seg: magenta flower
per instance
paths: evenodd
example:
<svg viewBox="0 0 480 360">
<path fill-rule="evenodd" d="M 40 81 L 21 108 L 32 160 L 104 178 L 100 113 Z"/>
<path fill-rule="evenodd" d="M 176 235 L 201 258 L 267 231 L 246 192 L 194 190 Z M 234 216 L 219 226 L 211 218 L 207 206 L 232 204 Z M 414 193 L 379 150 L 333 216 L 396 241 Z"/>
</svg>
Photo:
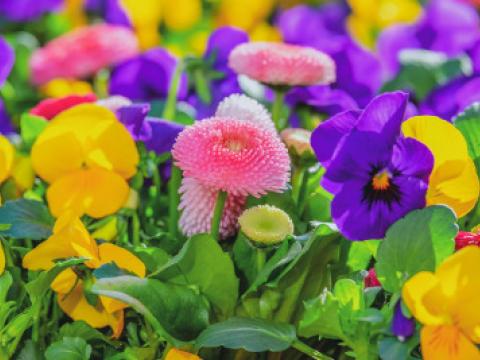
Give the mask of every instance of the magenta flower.
<svg viewBox="0 0 480 360">
<path fill-rule="evenodd" d="M 56 78 L 83 78 L 91 76 L 101 69 L 116 64 L 138 54 L 138 42 L 132 31 L 124 27 L 104 24 L 99 24 L 79 29 L 53 40 L 44 47 L 36 51 L 32 56 L 30 63 L 33 83 L 40 85 Z"/>
<path fill-rule="evenodd" d="M 271 85 L 303 86 L 325 84 L 329 84 L 334 82 L 336 77 L 335 72 L 335 64 L 329 55 L 309 47 L 291 45 L 280 43 L 258 42 L 251 42 L 239 45 L 232 51 L 229 57 L 229 65 L 233 70 L 239 74 L 243 74 L 257 81 Z"/>
<path fill-rule="evenodd" d="M 182 212 L 179 222 L 181 230 L 185 235 L 190 236 L 199 233 L 209 233 L 218 192 L 216 189 L 203 185 L 193 178 L 184 178 L 180 188 L 181 198 L 180 208 Z M 246 197 L 242 195 L 238 195 L 228 194 L 222 216 L 220 227 L 220 238 L 224 239 L 235 234 L 238 228 L 238 219 L 244 209 L 246 201 Z"/>
</svg>

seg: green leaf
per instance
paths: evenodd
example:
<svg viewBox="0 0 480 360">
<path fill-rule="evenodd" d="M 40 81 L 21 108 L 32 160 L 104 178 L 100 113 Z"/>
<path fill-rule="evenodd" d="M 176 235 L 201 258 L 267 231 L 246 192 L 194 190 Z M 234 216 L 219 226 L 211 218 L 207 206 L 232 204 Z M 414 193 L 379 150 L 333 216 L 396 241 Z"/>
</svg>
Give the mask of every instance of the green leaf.
<svg viewBox="0 0 480 360">
<path fill-rule="evenodd" d="M 66 337 L 61 340 L 50 345 L 45 352 L 45 356 L 46 360 L 86 360 L 90 359 L 90 357 L 92 350 L 91 346 L 87 344 L 87 343 L 84 339 L 76 337 L 74 338 Z"/>
<path fill-rule="evenodd" d="M 191 237 L 185 244 L 179 253 L 174 257 L 158 272 L 152 276 L 158 279 L 172 283 L 193 286 L 197 286 L 201 293 L 210 301 L 214 308 L 215 312 L 220 319 L 226 318 L 232 314 L 237 302 L 239 285 L 231 258 L 210 235 L 205 234 L 202 234 Z"/>
<path fill-rule="evenodd" d="M 43 356 L 41 352 L 38 348 L 33 342 L 32 340 L 27 340 L 15 359 L 18 360 L 43 360 Z"/>
<path fill-rule="evenodd" d="M 54 222 L 54 218 L 50 214 L 46 206 L 42 202 L 26 199 L 18 199 L 20 200 L 8 201 L 0 208 L 0 224 L 9 224 L 12 226 L 5 230 L 0 230 L 0 235 L 9 236 L 13 238 L 20 239 L 28 238 L 34 240 L 41 240 L 45 239 L 51 235 Z"/>
<path fill-rule="evenodd" d="M 478 102 L 473 104 L 466 109 L 461 113 L 456 116 L 453 120 L 455 127 L 462 133 L 466 140 L 469 153 L 471 157 L 476 163 L 480 157 L 480 102 Z"/>
<path fill-rule="evenodd" d="M 140 278 L 133 276 L 119 276 L 119 277 L 99 279 L 92 287 L 91 291 L 96 294 L 113 298 L 128 304 L 147 319 L 159 334 L 173 344 L 178 344 L 182 341 L 190 341 L 196 338 L 201 331 L 208 326 L 209 318 L 209 309 L 203 297 L 187 287 L 179 285 L 164 283 L 155 279 Z"/>
<path fill-rule="evenodd" d="M 44 130 L 48 123 L 48 121 L 42 117 L 37 116 L 25 113 L 21 117 L 20 121 L 21 137 L 23 142 L 27 149 L 30 149 L 33 144 L 40 133 Z"/>
<path fill-rule="evenodd" d="M 31 299 L 32 303 L 38 300 L 42 300 L 44 295 L 50 288 L 50 286 L 53 281 L 60 273 L 66 269 L 76 265 L 82 264 L 86 260 L 83 258 L 71 258 L 71 259 L 60 261 L 55 264 L 50 270 L 41 272 L 38 277 L 34 280 L 26 284 L 26 289 Z"/>
<path fill-rule="evenodd" d="M 283 351 L 289 348 L 296 339 L 295 328 L 289 324 L 282 324 L 260 319 L 244 318 L 238 318 L 234 317 L 223 322 L 212 325 L 202 332 L 198 338 L 195 345 L 197 348 L 212 347 L 222 347 L 234 349 L 244 349 L 250 352 L 258 352 L 271 351 L 276 352 Z"/>
<path fill-rule="evenodd" d="M 112 278 L 117 276 L 132 275 L 134 275 L 132 273 L 128 272 L 127 271 L 120 268 L 114 262 L 110 262 L 102 265 L 98 268 L 93 271 L 92 273 L 96 279 L 107 278 Z"/>
<path fill-rule="evenodd" d="M 451 209 L 445 206 L 437 205 L 414 211 L 410 213 L 404 218 L 398 221 L 388 229 L 385 239 L 381 243 L 378 250 L 377 262 L 375 267 L 377 275 L 384 289 L 393 293 L 399 291 L 406 280 L 418 272 L 423 271 L 433 271 L 448 256 L 454 251 L 454 239 L 458 231 L 455 215 Z"/>
<path fill-rule="evenodd" d="M 366 241 L 362 241 L 352 242 L 349 249 L 348 254 L 347 264 L 351 271 L 358 271 L 367 269 L 367 267 L 372 257 L 376 255 L 377 248 L 380 242 L 376 240 L 368 240 Z"/>
<path fill-rule="evenodd" d="M 58 333 L 58 338 L 73 337 L 81 338 L 88 342 L 94 340 L 99 340 L 111 345 L 116 346 L 117 344 L 99 331 L 93 328 L 89 325 L 83 321 L 75 321 L 73 322 L 64 324 L 60 329 Z"/>
</svg>

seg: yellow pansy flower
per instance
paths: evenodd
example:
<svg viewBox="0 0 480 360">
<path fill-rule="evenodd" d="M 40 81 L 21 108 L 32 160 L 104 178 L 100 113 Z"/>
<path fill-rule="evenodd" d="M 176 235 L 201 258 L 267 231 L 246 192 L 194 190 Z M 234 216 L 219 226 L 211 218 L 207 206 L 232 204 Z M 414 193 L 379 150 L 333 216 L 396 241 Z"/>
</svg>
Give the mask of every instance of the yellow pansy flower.
<svg viewBox="0 0 480 360">
<path fill-rule="evenodd" d="M 475 344 L 480 344 L 480 299 L 477 295 L 480 291 L 480 278 L 478 274 L 478 267 L 480 263 L 480 248 L 473 246 L 468 246 L 453 255 L 440 265 L 436 272 L 419 272 L 405 283 L 402 294 L 405 303 L 415 318 L 424 325 L 421 331 L 421 347 L 423 358 L 427 360 L 468 360 L 480 359 L 480 352 Z"/>
<path fill-rule="evenodd" d="M 15 152 L 14 148 L 7 138 L 1 135 L 0 136 L 0 183 L 9 177 L 11 172 L 14 161 L 15 156 Z"/>
<path fill-rule="evenodd" d="M 0 275 L 2 275 L 3 274 L 5 269 L 6 263 L 5 255 L 2 243 L 0 240 Z"/>
<path fill-rule="evenodd" d="M 278 29 L 270 25 L 266 22 L 261 22 L 253 28 L 250 32 L 250 37 L 251 41 L 261 41 L 278 42 L 282 41 L 282 35 Z"/>
<path fill-rule="evenodd" d="M 75 28 L 83 26 L 87 23 L 87 17 L 84 10 L 85 2 L 87 0 L 65 0 L 64 3 L 63 15 L 68 19 L 72 27 Z"/>
<path fill-rule="evenodd" d="M 400 23 L 411 23 L 418 19 L 422 10 L 420 3 L 416 0 L 348 0 L 348 4 L 350 5 L 352 12 L 347 21 L 347 25 L 350 32 L 357 41 L 370 48 L 374 47 L 376 39 L 381 30 L 389 26 Z"/>
<path fill-rule="evenodd" d="M 103 107 L 93 104 L 80 104 L 61 113 L 50 121 L 46 128 L 38 137 L 32 148 L 31 158 L 35 172 L 50 185 L 47 191 L 47 200 L 52 214 L 57 217 L 67 211 L 71 211 L 78 216 L 85 214 L 98 218 L 114 213 L 126 202 L 129 194 L 129 187 L 126 180 L 135 174 L 139 156 L 135 143 L 125 127 L 118 121 L 113 112 Z"/>
<path fill-rule="evenodd" d="M 260 1 L 256 0 L 222 0 L 220 4 L 217 17 L 217 21 L 220 26 L 229 25 L 238 27 L 247 31 L 251 30 L 258 24 L 266 19 L 271 13 L 275 5 L 275 0 L 264 0 Z"/>
<path fill-rule="evenodd" d="M 105 264 L 113 262 L 120 268 L 127 270 L 140 277 L 144 277 L 146 272 L 145 265 L 135 256 L 126 250 L 110 243 L 105 243 L 98 246 L 85 228 L 81 221 L 70 212 L 59 217 L 53 229 L 53 235 L 24 256 L 23 261 L 23 267 L 32 270 L 49 270 L 54 264 L 54 260 L 71 257 L 85 257 L 89 259 L 85 264 L 93 270 Z M 84 294 L 84 281 L 71 269 L 67 269 L 58 275 L 51 285 L 52 290 L 57 291 L 59 307 L 74 320 L 83 320 L 93 327 L 98 328 L 110 326 L 114 337 L 118 337 L 123 329 L 123 310 L 127 305 L 117 300 L 102 296 L 98 296 L 99 300 L 95 306 L 89 303 Z"/>
<path fill-rule="evenodd" d="M 21 153 L 17 152 L 14 161 L 11 172 L 11 177 L 14 181 L 18 192 L 22 193 L 27 190 L 32 188 L 35 178 L 35 173 L 33 169 L 30 157 Z"/>
<path fill-rule="evenodd" d="M 45 96 L 49 98 L 61 98 L 66 96 L 75 95 L 85 95 L 94 93 L 92 86 L 87 82 L 78 80 L 58 78 L 48 82 L 40 88 L 40 92 Z"/>
<path fill-rule="evenodd" d="M 171 349 L 170 349 L 165 357 L 165 360 L 201 360 L 201 358 L 195 354 L 179 350 L 180 349 L 173 348 Z"/>
<path fill-rule="evenodd" d="M 174 1 L 168 0 L 163 0 L 164 23 L 170 30 L 177 31 L 182 31 L 187 30 L 194 26 L 200 19 L 202 15 L 202 0 L 178 0 Z"/>
<path fill-rule="evenodd" d="M 427 205 L 442 204 L 450 206 L 460 218 L 465 215 L 475 206 L 479 196 L 480 186 L 475 166 L 468 153 L 467 144 L 461 132 L 450 123 L 437 117 L 431 116 L 418 116 L 405 121 L 402 126 L 402 132 L 407 137 L 411 137 L 425 144 L 431 151 L 434 157 L 434 165 L 429 182 L 429 188 L 427 192 Z"/>
</svg>

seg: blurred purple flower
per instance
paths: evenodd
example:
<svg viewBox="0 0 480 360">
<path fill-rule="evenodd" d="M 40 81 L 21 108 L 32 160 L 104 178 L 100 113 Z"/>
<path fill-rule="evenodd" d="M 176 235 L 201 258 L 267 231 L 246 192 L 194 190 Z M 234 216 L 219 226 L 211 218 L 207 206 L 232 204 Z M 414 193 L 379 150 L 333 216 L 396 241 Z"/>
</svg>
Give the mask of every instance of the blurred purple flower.
<svg viewBox="0 0 480 360">
<path fill-rule="evenodd" d="M 374 55 L 356 44 L 345 30 L 345 18 L 348 14 L 348 8 L 343 4 L 330 4 L 317 8 L 304 5 L 297 6 L 281 13 L 277 20 L 277 25 L 282 33 L 285 42 L 300 45 L 312 47 L 325 52 L 331 56 L 337 65 L 337 80 L 331 88 L 342 90 L 351 96 L 361 106 L 365 106 L 377 92 L 381 84 L 381 70 L 380 63 Z"/>
<path fill-rule="evenodd" d="M 335 195 L 331 205 L 332 217 L 344 236 L 351 240 L 362 240 L 383 238 L 387 229 L 396 221 L 411 211 L 425 206 L 425 197 L 428 186 L 428 181 L 433 165 L 433 156 L 427 147 L 414 139 L 400 137 L 400 128 L 403 121 L 408 100 L 408 95 L 400 92 L 382 94 L 372 100 L 363 111 L 348 111 L 338 114 L 320 125 L 312 134 L 311 143 L 318 159 L 326 168 L 323 185 Z"/>
<path fill-rule="evenodd" d="M 213 32 L 210 36 L 208 41 L 207 48 L 203 57 L 206 61 L 213 57 L 212 70 L 222 73 L 224 77 L 211 81 L 210 86 L 212 99 L 210 103 L 206 103 L 195 93 L 190 94 L 187 101 L 195 108 L 197 120 L 209 117 L 214 114 L 219 103 L 226 97 L 234 93 L 240 93 L 241 90 L 237 80 L 237 76 L 228 66 L 228 57 L 231 51 L 238 45 L 249 41 L 248 35 L 242 30 L 232 27 L 221 27 Z"/>
<path fill-rule="evenodd" d="M 396 74 L 399 68 L 399 53 L 405 49 L 423 49 L 441 52 L 449 56 L 456 56 L 472 48 L 480 38 L 479 26 L 480 22 L 475 8 L 465 2 L 454 0 L 437 0 L 428 2 L 423 15 L 417 23 L 412 25 L 396 25 L 388 28 L 381 34 L 378 40 L 378 53 L 388 75 Z"/>
<path fill-rule="evenodd" d="M 33 20 L 45 14 L 45 13 L 58 10 L 63 2 L 63 0 L 0 0 L 0 18 L 4 17 L 11 21 L 20 22 Z"/>
<path fill-rule="evenodd" d="M 14 64 L 15 58 L 15 54 L 13 50 L 7 42 L 0 36 L 0 87 L 2 86 L 10 73 Z M 4 134 L 8 134 L 14 132 L 14 130 L 8 114 L 5 108 L 3 101 L 0 98 L 0 133 Z"/>
<path fill-rule="evenodd" d="M 432 115 L 437 116 L 450 122 L 454 116 L 463 111 L 469 106 L 476 102 L 480 101 L 480 77 L 477 75 L 470 77 L 463 77 L 455 79 L 448 83 L 433 90 L 420 106 L 420 112 L 425 115 Z"/>
<path fill-rule="evenodd" d="M 5 108 L 3 101 L 0 98 L 0 134 L 2 134 L 6 135 L 14 133 L 14 128 L 11 122 L 10 116 L 8 114 Z"/>
<path fill-rule="evenodd" d="M 148 101 L 162 99 L 166 98 L 168 93 L 170 83 L 177 64 L 177 59 L 166 50 L 162 48 L 156 48 L 143 53 L 136 57 L 123 62 L 115 67 L 112 72 L 109 85 L 109 91 L 111 95 L 119 95 L 124 96 L 134 101 Z M 178 93 L 178 99 L 181 100 L 185 98 L 187 93 L 187 79 L 185 75 L 182 76 Z"/>
<path fill-rule="evenodd" d="M 391 330 L 394 335 L 402 339 L 408 338 L 408 337 L 412 336 L 415 331 L 415 319 L 406 317 L 403 313 L 400 299 L 395 306 L 394 313 L 391 326 Z"/>
<path fill-rule="evenodd" d="M 107 23 L 118 25 L 122 25 L 126 26 L 131 27 L 131 23 L 127 14 L 125 10 L 122 6 L 119 0 L 86 0 L 85 7 L 86 10 L 97 14 L 104 18 Z"/>
</svg>

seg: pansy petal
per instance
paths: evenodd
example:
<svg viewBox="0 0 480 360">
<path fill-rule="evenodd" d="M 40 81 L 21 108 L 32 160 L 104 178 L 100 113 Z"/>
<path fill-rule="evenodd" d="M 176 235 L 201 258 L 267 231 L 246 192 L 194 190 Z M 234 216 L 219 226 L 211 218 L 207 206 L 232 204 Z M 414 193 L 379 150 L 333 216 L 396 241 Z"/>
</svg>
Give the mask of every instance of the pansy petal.
<svg viewBox="0 0 480 360">
<path fill-rule="evenodd" d="M 0 275 L 3 274 L 4 271 L 6 266 L 6 261 L 5 254 L 2 243 L 0 240 Z"/>
<path fill-rule="evenodd" d="M 401 125 L 404 119 L 406 109 L 408 102 L 408 94 L 401 92 L 393 92 L 378 96 L 369 103 L 358 120 L 357 127 L 358 130 L 376 132 L 382 135 L 385 142 L 391 142 L 397 137 L 400 131 Z"/>
<path fill-rule="evenodd" d="M 0 135 L 0 183 L 6 179 L 10 174 L 12 169 L 15 153 L 14 147 L 10 143 L 4 136 Z"/>
<path fill-rule="evenodd" d="M 399 138 L 397 141 L 393 149 L 392 158 L 392 164 L 395 169 L 396 170 L 401 172 L 403 176 L 412 176 L 418 178 L 420 178 L 427 183 L 433 168 L 434 160 L 433 156 L 429 149 L 423 143 L 411 138 Z"/>
<path fill-rule="evenodd" d="M 61 272 L 54 280 L 51 284 L 51 289 L 56 292 L 60 294 L 67 294 L 73 290 L 79 280 L 77 276 L 71 268 L 68 268 Z"/>
<path fill-rule="evenodd" d="M 445 326 L 426 326 L 421 329 L 421 348 L 423 359 L 428 360 L 480 360 L 480 351 L 456 326 L 443 325 Z"/>
<path fill-rule="evenodd" d="M 352 131 L 357 121 L 360 112 L 355 110 L 343 112 L 332 117 L 318 126 L 313 132 L 311 138 L 311 144 L 319 161 L 323 163 L 330 161 L 338 145 L 342 138 Z"/>
<path fill-rule="evenodd" d="M 47 191 L 47 197 L 50 209 L 53 215 L 57 216 L 66 211 L 71 211 L 80 216 L 85 213 L 93 217 L 98 218 L 114 213 L 124 204 L 128 197 L 129 191 L 128 185 L 124 179 L 116 173 L 99 168 L 76 171 L 64 176 L 52 184 Z"/>
</svg>

